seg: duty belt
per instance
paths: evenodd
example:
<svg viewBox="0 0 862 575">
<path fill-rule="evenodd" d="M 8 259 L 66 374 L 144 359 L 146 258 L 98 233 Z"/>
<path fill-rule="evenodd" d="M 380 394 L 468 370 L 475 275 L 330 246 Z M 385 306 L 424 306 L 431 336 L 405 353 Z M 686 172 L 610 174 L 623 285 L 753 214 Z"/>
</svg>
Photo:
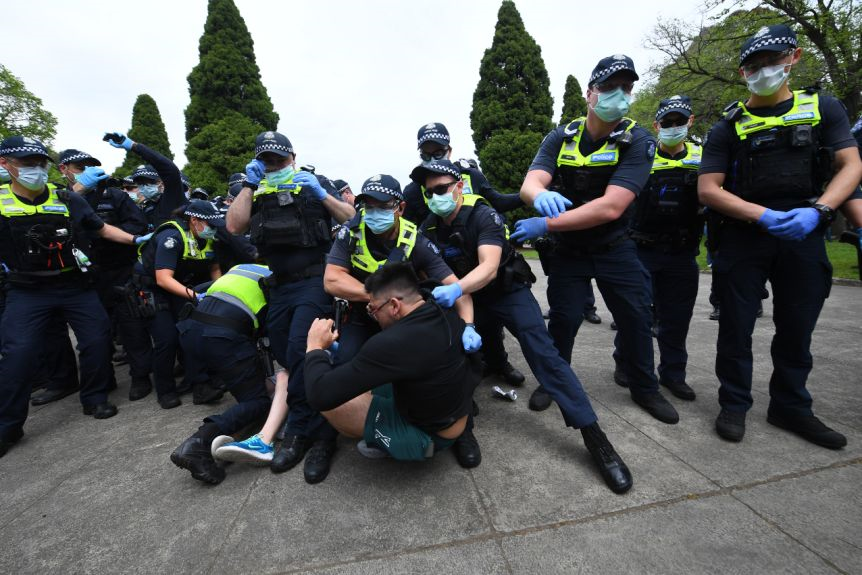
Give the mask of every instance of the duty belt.
<svg viewBox="0 0 862 575">
<path fill-rule="evenodd" d="M 265 284 L 269 287 L 277 287 L 277 286 L 323 275 L 325 270 L 325 265 L 324 263 L 310 265 L 301 271 L 292 273 L 274 273 L 264 280 Z"/>
<path fill-rule="evenodd" d="M 205 324 L 231 329 L 243 335 L 253 338 L 255 330 L 252 322 L 250 318 L 246 320 L 239 320 L 222 316 L 210 314 L 193 309 L 188 314 L 188 318 Z"/>
</svg>

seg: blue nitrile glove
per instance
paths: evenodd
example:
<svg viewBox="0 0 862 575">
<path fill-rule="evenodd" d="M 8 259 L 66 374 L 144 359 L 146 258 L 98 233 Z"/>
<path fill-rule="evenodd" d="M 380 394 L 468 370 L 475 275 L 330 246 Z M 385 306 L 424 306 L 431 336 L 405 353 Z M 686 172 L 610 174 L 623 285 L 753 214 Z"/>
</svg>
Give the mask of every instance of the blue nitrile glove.
<svg viewBox="0 0 862 575">
<path fill-rule="evenodd" d="M 515 225 L 515 231 L 511 234 L 510 239 L 519 242 L 535 239 L 547 233 L 547 222 L 545 217 L 535 217 L 517 221 Z"/>
<path fill-rule="evenodd" d="M 780 223 L 787 218 L 787 212 L 779 211 L 775 211 L 767 208 L 763 215 L 758 219 L 758 224 L 767 229 Z"/>
<path fill-rule="evenodd" d="M 572 207 L 572 202 L 557 192 L 551 191 L 545 191 L 538 194 L 534 202 L 533 206 L 542 216 L 554 218 L 565 212 L 567 207 Z"/>
<path fill-rule="evenodd" d="M 462 289 L 458 282 L 454 282 L 454 283 L 433 288 L 432 295 L 435 299 L 436 303 L 445 308 L 449 308 L 453 306 L 455 302 L 462 294 Z"/>
<path fill-rule="evenodd" d="M 294 175 L 293 182 L 302 186 L 302 187 L 310 190 L 316 199 L 320 200 L 324 200 L 327 194 L 317 179 L 314 174 L 304 171 L 300 171 Z"/>
<path fill-rule="evenodd" d="M 262 161 L 257 159 L 253 159 L 245 166 L 246 182 L 254 185 L 258 185 L 265 175 L 265 167 Z"/>
<path fill-rule="evenodd" d="M 862 227 L 858 228 L 857 228 L 856 232 L 859 237 L 859 249 L 862 250 Z"/>
<path fill-rule="evenodd" d="M 87 189 L 93 188 L 98 182 L 106 179 L 109 177 L 101 167 L 93 166 L 87 166 L 83 172 L 75 176 L 76 180 Z"/>
<path fill-rule="evenodd" d="M 109 142 L 111 146 L 119 149 L 123 149 L 130 151 L 135 141 L 121 133 L 115 132 L 106 134 L 104 139 Z"/>
<path fill-rule="evenodd" d="M 196 298 L 198 302 L 202 301 L 207 295 L 206 292 L 202 292 L 204 293 L 196 293 Z"/>
<path fill-rule="evenodd" d="M 332 342 L 332 343 L 328 349 L 328 351 L 333 354 L 337 352 L 340 346 L 339 342 L 337 340 Z"/>
<path fill-rule="evenodd" d="M 788 217 L 783 219 L 781 222 L 768 228 L 769 233 L 782 239 L 795 240 L 799 241 L 803 239 L 816 228 L 820 221 L 819 214 L 817 210 L 811 207 L 805 208 L 797 208 L 786 212 Z"/>
<path fill-rule="evenodd" d="M 477 332 L 472 324 L 467 324 L 462 335 L 462 343 L 466 353 L 473 353 L 477 351 L 481 348 L 482 342 L 481 336 Z"/>
<path fill-rule="evenodd" d="M 135 245 L 140 245 L 144 243 L 150 239 L 153 235 L 153 231 L 149 233 L 144 235 L 139 236 L 135 236 L 134 241 Z"/>
</svg>

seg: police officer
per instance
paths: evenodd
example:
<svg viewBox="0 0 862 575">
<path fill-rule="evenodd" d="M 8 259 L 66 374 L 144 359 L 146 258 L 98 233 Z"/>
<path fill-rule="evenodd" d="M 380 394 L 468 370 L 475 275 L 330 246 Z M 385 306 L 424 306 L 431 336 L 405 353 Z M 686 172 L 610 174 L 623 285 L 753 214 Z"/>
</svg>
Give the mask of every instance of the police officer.
<svg viewBox="0 0 862 575">
<path fill-rule="evenodd" d="M 131 348 L 133 357 L 129 359 L 131 382 L 128 398 L 133 401 L 143 398 L 151 392 L 150 367 L 146 362 L 147 355 L 135 354 L 138 348 L 148 345 L 145 322 L 139 318 L 132 317 L 128 307 L 117 295 L 131 278 L 133 266 L 137 259 L 137 252 L 135 248 L 96 238 L 88 255 L 96 266 L 96 288 L 103 306 L 116 327 L 120 340 L 124 342 L 132 342 Z M 141 211 L 124 191 L 103 185 L 107 176 L 101 168 L 101 161 L 84 152 L 72 148 L 59 153 L 58 168 L 67 180 L 71 190 L 82 195 L 94 211 L 102 220 L 131 234 L 141 236 L 147 233 L 148 225 Z M 110 375 L 115 382 L 112 366 Z"/>
<path fill-rule="evenodd" d="M 370 296 L 364 287 L 365 280 L 380 267 L 391 263 L 409 261 L 416 273 L 443 284 L 454 284 L 457 278 L 443 260 L 437 248 L 419 232 L 416 225 L 402 217 L 405 207 L 404 198 L 399 182 L 391 176 L 383 174 L 371 177 L 364 183 L 358 197 L 359 212 L 350 222 L 340 228 L 328 257 L 324 281 L 325 288 L 329 294 L 350 302 L 346 320 L 339 328 L 339 346 L 335 356 L 335 364 L 340 365 L 349 361 L 356 355 L 367 340 L 380 331 L 380 326 L 365 310 Z M 468 296 L 457 303 L 459 315 L 468 324 L 462 336 L 463 345 L 468 354 L 477 351 L 481 341 L 473 325 L 472 304 Z M 456 450 L 459 462 L 466 467 L 475 467 L 479 462 L 480 455 L 463 456 Z"/>
<path fill-rule="evenodd" d="M 510 386 L 521 386 L 526 378 L 508 360 L 503 343 L 503 327 L 500 323 L 495 328 L 488 323 L 484 329 L 483 348 L 483 358 L 486 363 L 485 375 L 497 375 Z M 456 162 L 461 170 L 464 184 L 463 194 L 476 194 L 484 198 L 501 214 L 523 206 L 523 201 L 516 194 L 502 194 L 496 191 L 478 168 L 475 161 L 461 159 Z M 421 160 L 425 162 L 442 159 L 451 159 L 452 151 L 449 132 L 443 123 L 429 123 L 420 128 L 417 135 L 417 141 Z M 428 201 L 421 186 L 412 181 L 404 189 L 405 200 L 408 204 L 403 217 L 420 225 L 429 216 Z"/>
<path fill-rule="evenodd" d="M 216 464 L 211 454 L 212 440 L 221 435 L 233 435 L 265 416 L 271 403 L 265 384 L 265 369 L 258 356 L 256 336 L 262 332 L 267 303 L 262 281 L 272 273 L 265 266 L 254 264 L 241 264 L 229 270 L 211 285 L 197 307 L 177 325 L 186 360 L 193 370 L 199 364 L 212 380 L 232 394 L 238 403 L 220 414 L 206 417 L 197 432 L 182 443 L 170 456 L 174 464 L 191 472 L 194 479 L 213 484 L 221 483 L 225 476 L 224 469 Z"/>
<path fill-rule="evenodd" d="M 767 421 L 824 447 L 836 449 L 844 446 L 847 439 L 815 418 L 806 382 L 813 364 L 810 349 L 811 336 L 831 283 L 831 267 L 825 251 L 824 234 L 837 209 L 862 179 L 862 165 L 843 107 L 835 98 L 819 94 L 814 90 L 789 90 L 788 77 L 802 55 L 794 32 L 785 25 L 765 26 L 743 44 L 739 59 L 740 72 L 751 93 L 745 102 L 736 102 L 727 107 L 724 118 L 713 126 L 705 143 L 698 185 L 700 201 L 725 217 L 713 266 L 720 305 L 716 366 L 721 410 L 716 421 L 717 434 L 730 441 L 739 441 L 744 437 L 746 412 L 752 406 L 752 357 L 751 340 L 758 303 L 767 278 L 772 285 L 775 332 L 771 348 L 773 368 Z"/>
<path fill-rule="evenodd" d="M 523 206 L 523 201 L 516 194 L 501 194 L 494 189 L 482 172 L 478 170 L 475 161 L 462 159 L 457 162 L 462 170 L 465 189 L 464 194 L 474 193 L 483 197 L 501 214 Z M 439 122 L 426 124 L 419 129 L 417 136 L 417 145 L 420 157 L 423 162 L 442 159 L 451 159 L 452 153 L 452 148 L 450 144 L 450 135 L 445 125 Z M 404 188 L 404 194 L 407 207 L 404 214 L 405 218 L 418 224 L 424 221 L 429 212 L 421 187 L 412 182 Z"/>
<path fill-rule="evenodd" d="M 196 302 L 198 297 L 192 286 L 218 278 L 220 274 L 215 243 L 216 227 L 224 225 L 224 220 L 211 204 L 203 200 L 193 200 L 177 211 L 176 217 L 159 226 L 148 241 L 142 247 L 134 281 L 139 288 L 152 294 L 152 317 L 149 324 L 153 343 L 152 368 L 159 405 L 166 410 L 182 405 L 174 379 L 173 370 L 178 348 L 176 324 L 180 317 L 180 312 L 186 303 Z M 194 403 L 207 403 L 221 397 L 216 393 L 203 398 L 201 388 L 195 388 Z M 203 384 L 198 371 L 186 370 L 186 381 L 189 385 Z"/>
<path fill-rule="evenodd" d="M 312 445 L 311 453 L 305 463 L 304 476 L 309 483 L 321 482 L 327 476 L 335 447 L 336 432 L 321 415 L 310 408 L 305 395 L 303 372 L 307 332 L 313 320 L 331 311 L 331 299 L 322 288 L 326 254 L 331 246 L 329 217 L 343 223 L 355 215 L 354 207 L 327 194 L 313 174 L 295 170 L 295 152 L 288 138 L 274 130 L 259 134 L 255 141 L 255 158 L 246 165 L 246 185 L 231 205 L 227 216 L 228 230 L 235 235 L 250 229 L 252 242 L 272 272 L 266 283 L 270 290 L 268 320 L 269 337 L 275 357 L 289 372 L 287 433 L 276 456 L 280 465 L 273 461 L 273 470 L 284 471 L 298 464 Z"/>
<path fill-rule="evenodd" d="M 336 189 L 341 200 L 354 206 L 357 197 L 353 194 L 352 190 L 347 182 L 338 178 L 337 180 L 333 180 L 333 183 Z"/>
<path fill-rule="evenodd" d="M 631 226 L 631 234 L 638 247 L 638 256 L 650 274 L 652 286 L 660 360 L 658 368 L 659 382 L 678 398 L 694 401 L 696 394 L 686 382 L 687 351 L 686 340 L 698 289 L 699 269 L 696 261 L 703 225 L 697 194 L 697 173 L 702 152 L 700 145 L 685 141 L 694 118 L 688 96 L 674 96 L 660 101 L 654 124 L 659 143 L 653 163 L 650 179 L 636 201 L 636 210 Z"/>
<path fill-rule="evenodd" d="M 49 153 L 42 143 L 29 137 L 13 136 L 0 142 L 0 166 L 10 174 L 11 183 L 0 186 L 0 261 L 7 270 L 7 297 L 0 330 L 3 334 L 0 364 L 0 457 L 21 438 L 27 414 L 31 380 L 40 361 L 39 355 L 50 318 L 61 313 L 75 332 L 80 355 L 81 393 L 84 414 L 100 419 L 111 417 L 117 413 L 116 407 L 107 400 L 110 360 L 110 323 L 96 293 L 89 285 L 89 260 L 85 252 L 87 244 L 84 232 L 88 231 L 110 240 L 131 245 L 136 242 L 133 236 L 102 221 L 82 197 L 57 188 L 55 184 L 47 184 Z"/>
<path fill-rule="evenodd" d="M 420 227 L 440 249 L 446 261 L 459 278 L 456 283 L 435 288 L 432 293 L 438 304 L 448 308 L 459 294 L 468 293 L 473 295 L 478 329 L 481 336 L 487 318 L 492 319 L 491 326 L 501 323 L 517 338 L 525 358 L 538 381 L 557 402 L 567 426 L 581 430 L 584 441 L 609 488 L 618 493 L 626 492 L 632 485 L 631 474 L 600 428 L 596 416 L 578 378 L 554 347 L 544 322 L 540 307 L 529 289 L 535 278 L 526 260 L 509 245 L 502 217 L 475 194 L 464 195 L 460 168 L 447 160 L 433 160 L 417 167 L 411 174 L 411 179 L 425 190 L 432 213 Z M 460 441 L 477 444 L 469 427 L 454 446 L 458 450 Z"/>
<path fill-rule="evenodd" d="M 648 132 L 626 117 L 634 82 L 639 78 L 629 56 L 620 54 L 601 59 L 592 72 L 587 89 L 588 114 L 554 130 L 545 137 L 522 186 L 521 195 L 525 202 L 534 207 L 542 216 L 518 221 L 512 238 L 520 242 L 550 234 L 550 249 L 541 250 L 548 279 L 549 331 L 561 356 L 570 363 L 574 339 L 583 320 L 584 304 L 593 276 L 618 327 L 615 342 L 633 401 L 658 420 L 672 424 L 678 421 L 677 410 L 661 395 L 654 371 L 653 348 L 651 333 L 651 298 L 648 274 L 638 259 L 635 245 L 628 237 L 627 228 L 634 201 L 648 180 L 655 150 L 655 142 Z M 550 406 L 550 398 L 540 386 L 534 393 L 530 403 L 535 410 Z M 560 186 L 561 192 L 548 191 L 552 184 Z"/>
<path fill-rule="evenodd" d="M 173 161 L 156 151 L 117 132 L 105 134 L 104 139 L 113 147 L 136 153 L 148 163 L 137 167 L 130 176 L 138 186 L 138 192 L 143 198 L 141 206 L 152 231 L 156 228 L 173 217 L 173 211 L 189 202 L 184 193 L 188 188 L 188 182 Z"/>
</svg>

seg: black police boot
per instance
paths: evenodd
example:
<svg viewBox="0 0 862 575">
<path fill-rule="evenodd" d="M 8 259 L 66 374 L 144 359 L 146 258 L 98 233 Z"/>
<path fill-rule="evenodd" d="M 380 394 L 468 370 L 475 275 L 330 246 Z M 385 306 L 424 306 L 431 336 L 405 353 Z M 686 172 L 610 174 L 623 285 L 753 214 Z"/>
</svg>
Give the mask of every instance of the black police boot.
<svg viewBox="0 0 862 575">
<path fill-rule="evenodd" d="M 540 384 L 534 391 L 531 396 L 528 403 L 528 409 L 535 411 L 543 411 L 550 407 L 553 401 L 551 397 Z"/>
<path fill-rule="evenodd" d="M 614 382 L 618 385 L 625 388 L 629 388 L 629 378 L 621 368 L 617 366 L 614 371 L 613 378 Z"/>
<path fill-rule="evenodd" d="M 332 439 L 316 440 L 311 447 L 305 460 L 304 469 L 304 478 L 307 483 L 312 484 L 320 483 L 327 477 L 330 470 L 332 459 L 336 450 L 336 441 Z"/>
<path fill-rule="evenodd" d="M 674 396 L 687 401 L 692 401 L 696 399 L 696 394 L 692 388 L 684 381 L 660 381 L 660 385 L 666 387 Z"/>
<path fill-rule="evenodd" d="M 149 395 L 152 390 L 152 384 L 149 376 L 145 377 L 133 378 L 130 386 L 129 395 L 129 401 L 137 401 Z"/>
<path fill-rule="evenodd" d="M 715 424 L 716 431 L 720 437 L 732 442 L 739 442 L 743 439 L 745 432 L 745 428 L 746 412 L 734 412 L 722 408 L 716 419 Z"/>
<path fill-rule="evenodd" d="M 64 398 L 77 392 L 78 388 L 72 387 L 71 388 L 51 389 L 46 389 L 31 396 L 30 403 L 34 406 L 39 406 L 54 402 Z"/>
<path fill-rule="evenodd" d="M 23 430 L 19 430 L 15 433 L 12 433 L 4 438 L 0 438 L 0 458 L 2 458 L 14 445 L 18 443 L 23 436 Z"/>
<path fill-rule="evenodd" d="M 716 321 L 720 319 L 720 309 L 718 305 L 714 305 L 712 310 L 709 315 L 709 319 L 712 320 Z"/>
<path fill-rule="evenodd" d="M 640 394 L 632 392 L 631 396 L 634 402 L 656 419 L 664 423 L 671 424 L 675 424 L 679 422 L 679 417 L 678 413 L 671 403 L 667 401 L 659 391 L 654 393 Z"/>
<path fill-rule="evenodd" d="M 221 400 L 224 395 L 224 391 L 212 386 L 207 382 L 195 384 L 193 387 L 193 404 L 197 405 L 217 403 Z"/>
<path fill-rule="evenodd" d="M 112 363 L 119 365 L 128 364 L 128 357 L 127 353 L 123 350 L 118 350 L 113 354 L 112 359 Z"/>
<path fill-rule="evenodd" d="M 473 430 L 466 430 L 454 442 L 453 447 L 456 459 L 461 467 L 468 469 L 477 467 L 481 462 L 482 458 L 479 444 L 472 431 Z"/>
<path fill-rule="evenodd" d="M 847 445 L 847 440 L 844 435 L 826 426 L 820 419 L 813 415 L 792 418 L 768 412 L 767 422 L 775 426 L 789 431 L 816 445 L 831 449 L 841 449 Z"/>
<path fill-rule="evenodd" d="M 211 442 L 202 437 L 192 436 L 184 441 L 170 456 L 171 461 L 178 467 L 190 471 L 193 478 L 199 481 L 215 485 L 221 483 L 225 477 L 225 470 L 217 465 L 211 454 L 210 446 Z"/>
<path fill-rule="evenodd" d="M 632 487 L 633 479 L 630 471 L 621 458 L 616 452 L 597 422 L 581 429 L 584 443 L 597 466 L 607 486 L 615 493 L 621 494 L 626 492 Z"/>
<path fill-rule="evenodd" d="M 279 429 L 276 434 L 275 439 L 279 441 L 283 441 L 288 434 L 288 424 L 286 420 L 283 425 Z"/>
<path fill-rule="evenodd" d="M 598 325 L 602 322 L 601 318 L 597 314 L 597 309 L 594 307 L 584 312 L 584 319 L 589 323 Z"/>
<path fill-rule="evenodd" d="M 507 361 L 503 367 L 496 374 L 508 385 L 518 387 L 522 386 L 525 380 L 525 376 L 510 363 Z"/>
<path fill-rule="evenodd" d="M 168 392 L 158 397 L 158 402 L 160 406 L 164 409 L 171 409 L 180 406 L 182 402 L 178 394 L 174 392 Z"/>
<path fill-rule="evenodd" d="M 764 312 L 763 308 L 762 299 L 761 302 L 759 304 L 757 312 L 756 311 L 756 316 L 757 318 L 761 318 L 762 317 Z"/>
<path fill-rule="evenodd" d="M 309 448 L 309 438 L 302 436 L 289 434 L 285 436 L 284 440 L 276 452 L 270 466 L 272 471 L 276 473 L 282 473 L 294 467 L 302 460 Z"/>
<path fill-rule="evenodd" d="M 106 419 L 115 416 L 118 412 L 117 406 L 107 401 L 99 404 L 83 406 L 83 415 L 91 415 L 96 419 Z"/>
</svg>

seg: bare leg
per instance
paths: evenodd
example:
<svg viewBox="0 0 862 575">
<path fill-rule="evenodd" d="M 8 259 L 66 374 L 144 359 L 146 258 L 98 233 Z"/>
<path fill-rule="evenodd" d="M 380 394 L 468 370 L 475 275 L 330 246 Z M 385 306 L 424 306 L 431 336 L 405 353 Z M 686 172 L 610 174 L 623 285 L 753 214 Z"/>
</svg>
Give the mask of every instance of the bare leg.
<svg viewBox="0 0 862 575">
<path fill-rule="evenodd" d="M 276 386 L 270 410 L 265 423 L 259 434 L 262 440 L 266 443 L 272 443 L 278 430 L 279 430 L 285 420 L 288 408 L 287 403 L 287 395 L 288 373 L 286 370 L 280 370 L 276 376 Z"/>
<path fill-rule="evenodd" d="M 329 411 L 322 412 L 322 414 L 337 431 L 345 436 L 358 439 L 363 437 L 365 422 L 370 406 L 372 399 L 372 392 L 367 392 Z"/>
</svg>

